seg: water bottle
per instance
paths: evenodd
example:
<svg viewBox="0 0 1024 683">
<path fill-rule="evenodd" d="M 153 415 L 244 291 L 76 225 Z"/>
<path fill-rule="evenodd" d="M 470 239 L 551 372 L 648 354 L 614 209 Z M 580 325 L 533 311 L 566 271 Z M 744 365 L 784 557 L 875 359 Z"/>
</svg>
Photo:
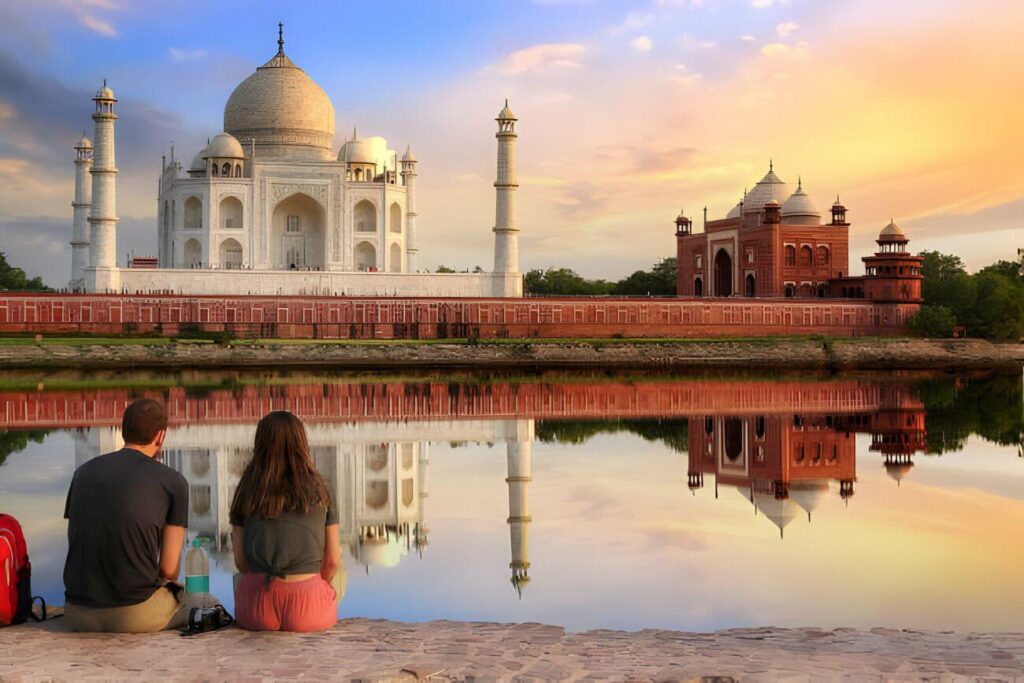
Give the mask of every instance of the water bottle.
<svg viewBox="0 0 1024 683">
<path fill-rule="evenodd" d="M 209 592 L 209 560 L 208 555 L 202 546 L 201 538 L 195 538 L 185 555 L 185 591 L 192 594 L 203 594 Z"/>
</svg>

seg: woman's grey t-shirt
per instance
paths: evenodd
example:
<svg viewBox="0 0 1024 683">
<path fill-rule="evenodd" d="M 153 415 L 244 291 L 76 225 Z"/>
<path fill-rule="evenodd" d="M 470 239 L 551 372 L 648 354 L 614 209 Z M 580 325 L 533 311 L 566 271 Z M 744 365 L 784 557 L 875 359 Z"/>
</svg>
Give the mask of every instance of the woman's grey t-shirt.
<svg viewBox="0 0 1024 683">
<path fill-rule="evenodd" d="M 289 575 L 319 573 L 322 565 L 325 545 L 325 527 L 338 524 L 338 514 L 332 498 L 330 508 L 320 506 L 304 513 L 300 511 L 285 512 L 274 518 L 252 516 L 244 519 L 243 532 L 244 553 L 250 573 L 266 574 L 275 577 L 283 577 Z"/>
</svg>

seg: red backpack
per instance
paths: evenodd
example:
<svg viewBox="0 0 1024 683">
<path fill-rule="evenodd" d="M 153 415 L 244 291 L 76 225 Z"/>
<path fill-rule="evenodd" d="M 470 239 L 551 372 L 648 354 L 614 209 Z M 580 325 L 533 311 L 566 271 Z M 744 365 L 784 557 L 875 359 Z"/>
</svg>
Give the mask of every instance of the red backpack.
<svg viewBox="0 0 1024 683">
<path fill-rule="evenodd" d="M 14 517 L 0 513 L 0 626 L 24 623 L 31 613 L 32 604 L 31 589 L 31 567 L 28 556 L 26 541 L 20 525 Z"/>
</svg>

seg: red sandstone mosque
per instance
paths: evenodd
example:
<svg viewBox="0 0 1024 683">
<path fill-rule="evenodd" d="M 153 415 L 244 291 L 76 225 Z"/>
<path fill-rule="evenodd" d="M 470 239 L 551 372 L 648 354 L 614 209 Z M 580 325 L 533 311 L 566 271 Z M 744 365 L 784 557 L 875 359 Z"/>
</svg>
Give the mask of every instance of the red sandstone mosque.
<svg viewBox="0 0 1024 683">
<path fill-rule="evenodd" d="M 846 212 L 838 197 L 832 206 L 830 223 L 824 223 L 817 207 L 803 189 L 800 179 L 794 192 L 776 175 L 770 162 L 768 172 L 724 218 L 709 221 L 705 218 L 703 233 L 693 233 L 692 221 L 682 213 L 676 218 L 678 273 L 677 295 L 685 297 L 812 298 L 865 299 L 881 303 L 916 303 L 921 301 L 921 257 L 911 255 L 907 249 L 908 239 L 893 221 L 883 228 L 877 240 L 878 252 L 863 258 L 866 273 L 862 276 L 851 277 L 849 267 L 849 227 Z"/>
</svg>

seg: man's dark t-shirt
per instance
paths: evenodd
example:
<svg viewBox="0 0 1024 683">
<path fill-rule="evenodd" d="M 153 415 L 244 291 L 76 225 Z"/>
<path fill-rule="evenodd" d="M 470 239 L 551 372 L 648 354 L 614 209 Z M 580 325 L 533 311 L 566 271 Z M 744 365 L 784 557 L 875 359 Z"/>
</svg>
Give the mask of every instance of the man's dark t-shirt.
<svg viewBox="0 0 1024 683">
<path fill-rule="evenodd" d="M 68 554 L 64 570 L 65 598 L 68 603 L 89 607 L 115 607 L 137 604 L 146 601 L 162 583 L 159 577 L 159 558 L 162 530 L 167 525 L 186 527 L 188 508 L 188 484 L 181 474 L 134 449 L 126 448 L 91 459 L 76 470 L 67 496 L 65 516 L 68 520 Z"/>
</svg>

